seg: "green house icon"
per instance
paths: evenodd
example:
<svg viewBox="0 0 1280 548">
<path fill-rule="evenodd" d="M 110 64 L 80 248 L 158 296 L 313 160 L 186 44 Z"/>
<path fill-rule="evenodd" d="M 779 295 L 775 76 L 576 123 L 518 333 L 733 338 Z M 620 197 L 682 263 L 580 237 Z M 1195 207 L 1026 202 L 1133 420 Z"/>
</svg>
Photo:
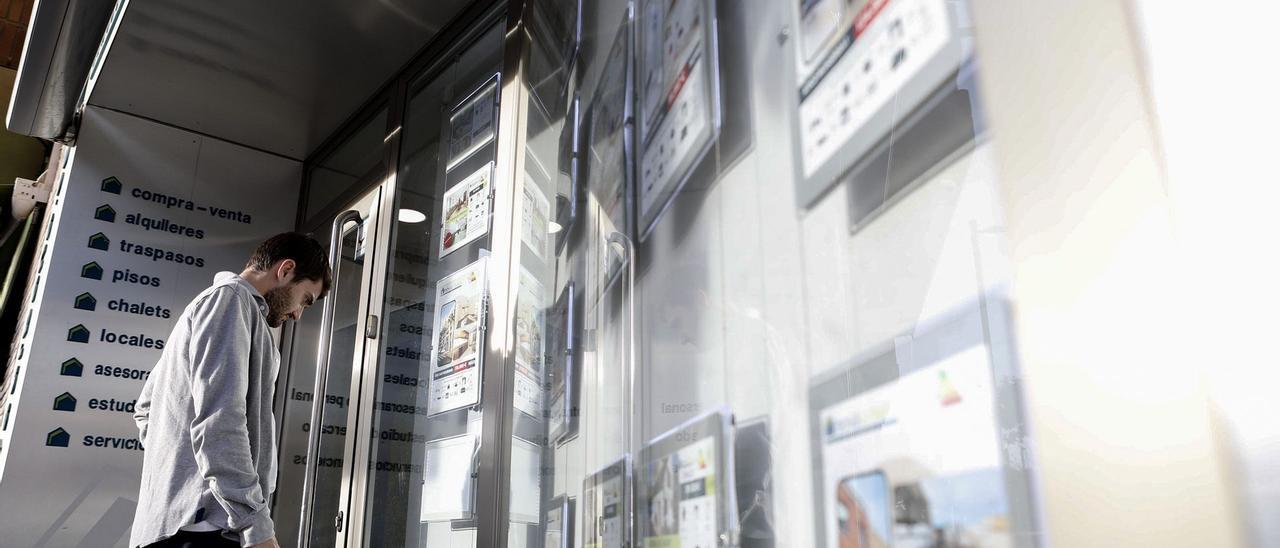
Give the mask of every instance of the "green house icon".
<svg viewBox="0 0 1280 548">
<path fill-rule="evenodd" d="M 46 440 L 46 445 L 56 447 L 68 447 L 70 439 L 70 434 L 62 428 L 60 427 L 48 433 Z"/>
<path fill-rule="evenodd" d="M 83 364 L 78 359 L 74 357 L 63 362 L 62 362 L 60 370 L 62 376 L 74 376 L 78 377 L 82 376 L 83 368 Z"/>
<path fill-rule="evenodd" d="M 91 262 L 86 264 L 82 268 L 81 277 L 91 279 L 98 280 L 102 280 L 103 271 L 102 267 L 96 262 Z"/>
<path fill-rule="evenodd" d="M 88 343 L 90 334 L 89 330 L 81 324 L 79 324 L 69 329 L 67 337 L 67 340 L 71 342 L 84 343 Z"/>
<path fill-rule="evenodd" d="M 68 392 L 63 393 L 55 398 L 53 404 L 53 410 L 73 412 L 76 410 L 77 399 Z"/>
<path fill-rule="evenodd" d="M 107 203 L 96 208 L 94 216 L 95 219 L 107 222 L 114 222 L 116 215 L 115 210 Z"/>
<path fill-rule="evenodd" d="M 102 181 L 101 188 L 102 192 L 107 192 L 115 194 L 121 194 L 122 188 L 121 182 L 113 176 L 107 178 Z"/>
<path fill-rule="evenodd" d="M 109 249 L 110 239 L 104 234 L 100 232 L 91 236 L 88 241 L 88 247 L 91 248 L 106 251 Z"/>
<path fill-rule="evenodd" d="M 87 311 L 94 311 L 96 308 L 96 299 L 89 293 L 85 292 L 77 296 L 74 301 L 74 308 Z"/>
</svg>

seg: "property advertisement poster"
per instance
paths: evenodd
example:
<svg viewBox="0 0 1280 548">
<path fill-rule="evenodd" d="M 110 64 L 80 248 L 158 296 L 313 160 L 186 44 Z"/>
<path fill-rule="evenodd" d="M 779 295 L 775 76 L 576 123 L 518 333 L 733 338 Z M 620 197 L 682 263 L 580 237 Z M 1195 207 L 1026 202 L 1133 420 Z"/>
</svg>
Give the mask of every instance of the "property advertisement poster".
<svg viewBox="0 0 1280 548">
<path fill-rule="evenodd" d="M 928 367 L 824 409 L 819 415 L 823 528 L 819 533 L 828 548 L 867 547 L 965 547 L 988 548 L 1013 546 L 1011 523 L 1000 456 L 999 435 L 994 409 L 994 391 L 984 346 L 974 346 Z"/>
<path fill-rule="evenodd" d="M 645 520 L 639 524 L 645 547 L 666 547 L 713 548 L 718 546 L 717 501 L 717 458 L 714 438 L 703 438 L 673 453 L 648 463 L 644 477 L 648 480 L 642 488 L 643 499 L 639 501 L 644 511 Z"/>
<path fill-rule="evenodd" d="M 575 368 L 575 344 L 574 337 L 579 319 L 575 315 L 576 284 L 570 281 L 548 313 L 547 352 L 545 363 L 549 389 L 548 420 L 548 431 L 552 442 L 558 444 L 574 436 L 577 430 L 578 380 Z"/>
<path fill-rule="evenodd" d="M 523 191 L 522 210 L 522 223 L 521 240 L 534 254 L 540 260 L 546 260 L 549 253 L 551 238 L 549 227 L 551 211 L 550 202 L 535 180 L 526 174 Z"/>
<path fill-rule="evenodd" d="M 437 282 L 433 328 L 434 338 L 428 406 L 428 414 L 433 415 L 478 404 L 479 400 L 482 359 L 483 333 L 486 300 L 485 291 L 487 257 L 481 259 Z"/>
<path fill-rule="evenodd" d="M 952 35 L 946 0 L 799 0 L 799 40 L 797 70 L 799 102 L 799 139 L 802 173 L 805 178 L 813 176 L 824 164 L 834 161 L 850 163 L 861 155 L 857 149 L 851 154 L 837 154 L 867 126 L 868 121 L 893 100 L 902 101 L 897 93 L 949 45 Z M 868 148 L 880 135 L 867 135 L 860 147 Z M 908 104 L 897 108 L 910 109 L 913 105 Z"/>
<path fill-rule="evenodd" d="M 622 548 L 630 543 L 628 521 L 630 495 L 629 458 L 624 457 L 586 478 L 583 485 L 583 545 L 587 548 Z"/>
<path fill-rule="evenodd" d="M 711 548 L 725 545 L 722 540 L 736 538 L 739 530 L 734 471 L 734 418 L 728 407 L 719 407 L 691 419 L 646 443 L 640 452 L 635 467 L 636 501 L 635 518 L 637 542 L 642 546 L 654 548 Z"/>
<path fill-rule="evenodd" d="M 534 418 L 542 418 L 542 382 L 544 371 L 546 325 L 545 320 L 545 293 L 542 284 L 530 273 L 522 267 L 520 273 L 516 306 L 516 334 L 515 363 L 516 369 L 514 393 L 514 405 L 517 409 Z"/>
<path fill-rule="evenodd" d="M 645 235 L 670 199 L 711 145 L 719 127 L 717 54 L 711 34 L 715 27 L 707 0 L 642 0 L 639 9 L 639 80 L 637 85 L 641 150 L 637 196 L 639 230 Z"/>
<path fill-rule="evenodd" d="M 443 196 L 440 233 L 439 256 L 443 257 L 486 234 L 489 230 L 493 162 L 490 162 L 447 190 Z"/>
</svg>

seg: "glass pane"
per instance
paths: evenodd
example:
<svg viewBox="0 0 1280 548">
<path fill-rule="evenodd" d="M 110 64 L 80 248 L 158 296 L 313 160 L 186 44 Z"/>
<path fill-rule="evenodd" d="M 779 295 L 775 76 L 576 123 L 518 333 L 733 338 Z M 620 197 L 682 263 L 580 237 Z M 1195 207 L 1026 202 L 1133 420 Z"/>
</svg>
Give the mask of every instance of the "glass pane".
<svg viewBox="0 0 1280 548">
<path fill-rule="evenodd" d="M 491 172 L 496 140 L 496 74 L 500 67 L 502 33 L 495 27 L 469 46 L 450 64 L 411 84 L 403 128 L 394 224 L 382 316 L 384 351 L 378 360 L 378 383 L 373 409 L 373 440 L 369 466 L 363 545 L 384 547 L 469 546 L 476 544 L 475 475 L 482 415 L 478 402 L 484 317 L 483 274 L 471 279 L 490 248 L 488 230 L 493 184 Z M 437 302 L 438 290 L 446 294 Z"/>
<path fill-rule="evenodd" d="M 515 317 L 510 319 L 515 341 L 507 362 L 513 386 L 509 430 L 512 434 L 508 489 L 507 546 L 576 546 L 582 474 L 587 448 L 603 444 L 612 455 L 623 441 L 606 427 L 621 420 L 624 401 L 615 398 L 609 403 L 608 416 L 580 412 L 584 405 L 581 387 L 585 382 L 604 387 L 614 396 L 622 396 L 620 369 L 593 379 L 595 354 L 587 350 L 596 343 L 584 336 L 602 307 L 594 300 L 603 293 L 594 264 L 605 244 L 599 237 L 600 206 L 582 190 L 586 153 L 582 146 L 581 99 L 577 58 L 581 43 L 577 2 L 551 0 L 531 3 L 526 9 L 527 31 L 524 70 L 525 95 L 522 170 L 518 181 L 516 234 L 517 252 Z M 605 126 L 614 131 L 609 142 L 620 156 L 623 95 L 608 96 L 618 117 Z M 620 301 L 612 300 L 604 307 L 616 313 Z M 626 76 L 623 70 L 617 87 L 626 90 Z M 616 172 L 623 165 L 620 161 L 609 164 Z M 613 337 L 613 332 L 595 337 Z"/>
<path fill-rule="evenodd" d="M 940 0 L 743 2 L 700 0 L 638 0 L 585 3 L 578 57 L 555 58 L 578 10 L 574 2 L 533 2 L 526 10 L 529 34 L 526 123 L 516 333 L 509 545 L 515 546 L 1021 546 L 1035 544 L 1036 529 L 1011 330 L 1003 220 L 964 3 Z M 522 377 L 543 387 L 537 401 L 521 401 Z M 540 503 L 537 525 L 526 522 L 532 492 Z M 537 404 L 542 414 L 520 412 Z"/>
<path fill-rule="evenodd" d="M 326 213 L 325 208 L 331 206 L 335 200 L 349 192 L 354 192 L 363 187 L 363 183 L 380 181 L 384 172 L 384 142 L 387 132 L 388 110 L 384 107 L 374 113 L 335 149 L 311 168 L 308 181 L 305 225 L 310 225 L 316 215 Z"/>
</svg>

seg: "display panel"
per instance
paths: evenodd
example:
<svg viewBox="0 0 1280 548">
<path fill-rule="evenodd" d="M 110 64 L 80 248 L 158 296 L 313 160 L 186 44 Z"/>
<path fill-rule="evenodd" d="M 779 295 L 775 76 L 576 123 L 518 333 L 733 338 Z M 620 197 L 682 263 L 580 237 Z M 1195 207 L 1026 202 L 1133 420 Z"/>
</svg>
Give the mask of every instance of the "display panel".
<svg viewBox="0 0 1280 548">
<path fill-rule="evenodd" d="M 580 96 L 575 92 L 569 104 L 560 138 L 560 148 L 554 218 L 555 254 L 560 254 L 567 244 L 570 237 L 577 225 L 582 192 L 582 164 L 584 160 L 582 152 L 582 113 Z"/>
<path fill-rule="evenodd" d="M 487 234 L 490 224 L 493 162 L 490 162 L 447 190 L 443 195 L 440 233 L 439 256 L 444 257 Z"/>
<path fill-rule="evenodd" d="M 535 277 L 521 266 L 518 284 L 518 291 L 516 303 L 516 346 L 514 351 L 515 367 L 514 406 L 523 413 L 540 420 L 542 416 L 542 391 L 544 371 L 546 323 L 545 319 L 545 290 Z"/>
<path fill-rule="evenodd" d="M 640 146 L 639 183 L 636 194 L 638 228 L 642 241 L 652 229 L 658 218 L 701 159 L 710 149 L 720 130 L 720 88 L 714 0 L 641 0 L 638 8 L 639 78 L 637 92 Z"/>
<path fill-rule="evenodd" d="M 608 217 L 621 226 L 627 226 L 626 192 L 629 182 L 628 170 L 629 156 L 625 129 L 631 116 L 631 93 L 629 31 L 630 25 L 624 23 L 620 28 L 604 68 L 607 73 L 603 76 L 589 107 L 591 113 L 589 138 L 591 154 L 589 160 L 590 188 Z"/>
<path fill-rule="evenodd" d="M 547 504 L 544 516 L 543 548 L 575 548 L 575 525 L 576 499 L 573 497 L 557 496 Z"/>
<path fill-rule="evenodd" d="M 536 0 L 532 3 L 535 13 L 544 18 L 548 24 L 549 41 L 555 43 L 562 63 L 566 66 L 571 65 L 575 54 L 581 41 L 582 27 L 581 13 L 582 9 L 581 0 Z"/>
<path fill-rule="evenodd" d="M 883 142 L 872 148 L 844 179 L 847 188 L 850 231 L 856 231 L 869 224 L 913 190 L 964 157 L 983 140 L 984 128 L 974 66 L 967 62 L 959 71 L 953 81 L 949 79 L 922 103 L 912 115 L 902 121 L 894 131 L 892 144 Z"/>
<path fill-rule="evenodd" d="M 733 417 L 727 409 L 719 409 L 693 419 L 651 441 L 641 450 L 636 473 L 636 534 L 643 546 L 662 546 L 702 548 L 736 544 L 738 527 L 733 459 Z"/>
<path fill-rule="evenodd" d="M 629 521 L 631 498 L 631 462 L 629 456 L 625 456 L 586 478 L 583 484 L 583 546 L 587 548 L 622 548 L 631 545 L 631 526 Z"/>
<path fill-rule="evenodd" d="M 534 94 L 553 116 L 559 116 L 565 107 L 566 91 L 576 76 L 575 72 L 582 31 L 581 0 L 536 0 L 529 5 L 532 9 L 528 10 L 531 41 L 536 50 L 531 58 L 531 74 L 538 75 L 532 79 Z"/>
<path fill-rule="evenodd" d="M 799 30 L 796 77 L 798 101 L 794 145 L 797 158 L 797 196 L 803 204 L 809 204 L 855 163 L 941 84 L 954 75 L 966 56 L 952 9 L 963 9 L 959 3 L 942 0 L 796 0 Z"/>
<path fill-rule="evenodd" d="M 510 519 L 514 522 L 529 524 L 536 524 L 540 522 L 542 452 L 540 447 L 517 437 L 513 437 L 511 455 L 511 477 L 514 484 L 511 489 L 510 510 Z"/>
<path fill-rule="evenodd" d="M 550 203 L 536 181 L 532 180 L 531 176 L 526 173 L 526 180 L 523 186 L 522 213 L 524 221 L 521 226 L 521 241 L 541 261 L 547 260 L 550 251 L 551 239 L 549 228 L 551 209 Z"/>
<path fill-rule="evenodd" d="M 619 231 L 629 235 L 632 223 L 629 190 L 631 186 L 632 124 L 632 90 L 629 12 L 617 33 L 589 108 L 588 125 L 588 189 L 600 206 L 599 231 L 606 236 L 597 241 L 601 278 L 595 286 L 601 294 L 618 278 L 624 264 L 622 259 L 608 249 L 607 235 Z"/>
<path fill-rule="evenodd" d="M 771 548 L 775 545 L 773 493 L 773 441 L 769 431 L 769 422 L 765 416 L 745 421 L 737 421 L 734 437 L 734 452 L 735 486 L 738 514 L 737 518 L 740 528 L 738 545 L 742 548 Z"/>
<path fill-rule="evenodd" d="M 485 290 L 487 257 L 475 262 L 439 281 L 436 288 L 433 330 L 433 343 L 431 377 L 429 389 L 428 414 L 433 415 L 473 405 L 479 402 L 480 382 L 482 367 L 486 296 Z"/>
<path fill-rule="evenodd" d="M 875 353 L 811 388 L 815 507 L 818 511 L 818 538 L 824 547 L 881 546 L 1002 547 L 1015 545 L 1016 524 L 1008 502 L 1019 487 L 1002 465 L 1002 432 L 1006 427 L 997 413 L 999 394 L 993 379 L 991 349 L 985 344 L 981 310 L 974 305 L 897 339 L 893 347 Z"/>
<path fill-rule="evenodd" d="M 477 437 L 469 434 L 427 443 L 424 448 L 424 461 L 422 481 L 420 518 L 421 522 L 444 521 L 471 518 L 474 498 L 474 467 Z"/>
<path fill-rule="evenodd" d="M 496 134 L 497 114 L 497 90 L 498 76 L 496 75 L 477 89 L 453 109 L 449 118 L 448 149 L 448 160 L 445 171 L 451 170 L 460 163 L 492 140 Z"/>
<path fill-rule="evenodd" d="M 558 445 L 576 436 L 578 428 L 580 376 L 576 337 L 579 329 L 580 313 L 577 309 L 576 286 L 575 282 L 568 282 L 552 308 L 548 311 L 548 350 L 546 362 L 549 392 L 548 417 L 548 436 L 551 443 Z"/>
</svg>

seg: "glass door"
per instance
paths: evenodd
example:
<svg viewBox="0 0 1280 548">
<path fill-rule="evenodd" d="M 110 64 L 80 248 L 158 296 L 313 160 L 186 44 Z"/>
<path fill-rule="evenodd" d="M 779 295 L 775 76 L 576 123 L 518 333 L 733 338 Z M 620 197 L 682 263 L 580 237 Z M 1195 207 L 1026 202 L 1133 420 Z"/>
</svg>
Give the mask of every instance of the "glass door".
<svg viewBox="0 0 1280 548">
<path fill-rule="evenodd" d="M 323 224 L 324 233 L 318 228 L 313 235 L 328 247 L 335 282 L 318 313 L 306 315 L 293 328 L 290 350 L 288 378 L 282 396 L 285 402 L 282 424 L 280 474 L 276 506 L 277 536 L 282 546 L 339 546 L 341 522 L 349 496 L 343 478 L 349 474 L 354 439 L 354 415 L 358 402 L 353 398 L 367 357 L 366 333 L 369 321 L 369 298 L 373 282 L 373 259 L 376 249 L 373 227 L 377 226 L 383 190 L 379 185 L 348 204 Z"/>
</svg>

